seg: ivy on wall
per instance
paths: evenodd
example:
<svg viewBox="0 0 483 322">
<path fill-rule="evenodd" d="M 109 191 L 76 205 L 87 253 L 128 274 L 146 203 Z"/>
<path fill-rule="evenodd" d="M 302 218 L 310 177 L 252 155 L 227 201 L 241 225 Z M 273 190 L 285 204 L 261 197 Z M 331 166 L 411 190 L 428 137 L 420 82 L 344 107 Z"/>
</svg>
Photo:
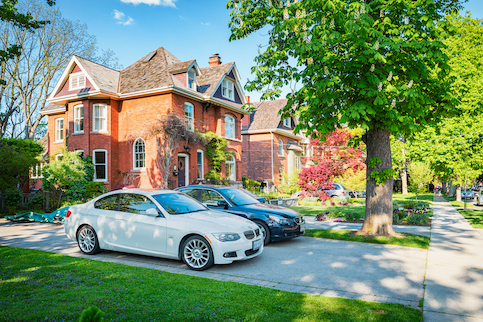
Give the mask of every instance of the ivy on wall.
<svg viewBox="0 0 483 322">
<path fill-rule="evenodd" d="M 225 138 L 219 136 L 215 133 L 210 131 L 205 133 L 201 134 L 207 143 L 206 146 L 206 155 L 209 160 L 210 169 L 204 178 L 210 179 L 214 179 L 221 180 L 222 178 L 221 173 L 221 169 L 222 163 L 228 159 L 228 154 L 227 150 L 228 142 Z"/>
</svg>

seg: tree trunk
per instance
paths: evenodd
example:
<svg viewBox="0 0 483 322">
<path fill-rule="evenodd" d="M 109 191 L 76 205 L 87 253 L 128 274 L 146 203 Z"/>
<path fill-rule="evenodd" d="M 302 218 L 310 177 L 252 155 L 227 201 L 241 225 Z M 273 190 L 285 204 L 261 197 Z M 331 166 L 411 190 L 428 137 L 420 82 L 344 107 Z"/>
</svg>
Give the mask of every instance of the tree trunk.
<svg viewBox="0 0 483 322">
<path fill-rule="evenodd" d="M 446 182 L 443 182 L 442 185 L 442 193 L 445 194 L 447 193 L 447 186 Z"/>
<path fill-rule="evenodd" d="M 392 168 L 392 163 L 390 141 L 390 132 L 387 130 L 371 129 L 365 133 L 365 141 L 367 149 L 367 165 L 366 178 L 367 182 L 366 187 L 366 206 L 364 223 L 359 233 L 369 235 L 383 235 L 387 236 L 396 235 L 392 227 L 393 213 L 392 197 L 393 185 L 393 179 L 388 179 L 382 184 L 376 185 L 371 176 L 371 171 L 378 171 L 380 174 L 383 170 Z M 378 157 L 381 161 L 375 168 L 370 168 L 369 164 L 371 159 Z"/>
<path fill-rule="evenodd" d="M 459 184 L 456 189 L 456 201 L 462 201 L 461 196 L 461 187 Z"/>
<path fill-rule="evenodd" d="M 402 185 L 402 193 L 403 195 L 407 195 L 408 194 L 407 181 L 407 167 L 405 163 L 404 165 L 400 172 Z"/>
</svg>

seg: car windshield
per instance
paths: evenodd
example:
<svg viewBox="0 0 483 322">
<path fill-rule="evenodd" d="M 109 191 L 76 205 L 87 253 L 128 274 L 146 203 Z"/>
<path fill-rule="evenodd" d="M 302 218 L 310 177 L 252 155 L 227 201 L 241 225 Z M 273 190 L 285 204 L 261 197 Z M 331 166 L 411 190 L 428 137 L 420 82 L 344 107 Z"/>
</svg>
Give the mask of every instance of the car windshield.
<svg viewBox="0 0 483 322">
<path fill-rule="evenodd" d="M 168 213 L 173 215 L 191 213 L 200 211 L 204 211 L 209 210 L 205 206 L 194 199 L 186 195 L 179 193 L 169 193 L 165 194 L 161 194 L 152 196 Z"/>
<path fill-rule="evenodd" d="M 252 204 L 256 204 L 260 202 L 259 201 L 246 193 L 238 189 L 232 188 L 227 188 L 223 189 L 219 189 L 227 199 L 228 199 L 234 204 L 238 206 L 248 205 Z"/>
</svg>

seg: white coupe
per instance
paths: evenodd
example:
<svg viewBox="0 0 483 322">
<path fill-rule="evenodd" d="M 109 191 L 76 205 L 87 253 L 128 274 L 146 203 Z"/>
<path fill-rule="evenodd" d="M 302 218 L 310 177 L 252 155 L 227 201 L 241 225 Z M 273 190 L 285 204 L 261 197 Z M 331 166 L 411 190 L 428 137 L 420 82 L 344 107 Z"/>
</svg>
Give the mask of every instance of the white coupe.
<svg viewBox="0 0 483 322">
<path fill-rule="evenodd" d="M 77 240 L 80 250 L 87 254 L 96 254 L 102 249 L 175 259 L 182 259 L 187 266 L 194 270 L 204 270 L 215 264 L 228 264 L 238 260 L 246 260 L 260 255 L 263 250 L 263 238 L 256 223 L 240 217 L 209 209 L 194 199 L 179 192 L 167 190 L 129 189 L 110 192 L 81 205 L 72 206 L 68 210 L 64 224 L 66 233 L 70 239 Z"/>
</svg>

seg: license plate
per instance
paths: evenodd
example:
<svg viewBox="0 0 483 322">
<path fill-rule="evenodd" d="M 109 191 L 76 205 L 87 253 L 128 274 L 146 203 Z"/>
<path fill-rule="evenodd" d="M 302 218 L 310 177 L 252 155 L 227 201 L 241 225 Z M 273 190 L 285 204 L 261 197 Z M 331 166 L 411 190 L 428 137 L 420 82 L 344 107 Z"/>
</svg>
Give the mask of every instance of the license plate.
<svg viewBox="0 0 483 322">
<path fill-rule="evenodd" d="M 262 242 L 262 239 L 258 239 L 260 240 L 256 240 L 252 242 L 253 244 L 253 250 L 257 250 L 257 249 L 261 248 L 263 240 Z"/>
<path fill-rule="evenodd" d="M 300 225 L 300 232 L 304 232 L 306 227 L 306 225 L 307 224 L 303 223 L 301 224 Z"/>
</svg>

